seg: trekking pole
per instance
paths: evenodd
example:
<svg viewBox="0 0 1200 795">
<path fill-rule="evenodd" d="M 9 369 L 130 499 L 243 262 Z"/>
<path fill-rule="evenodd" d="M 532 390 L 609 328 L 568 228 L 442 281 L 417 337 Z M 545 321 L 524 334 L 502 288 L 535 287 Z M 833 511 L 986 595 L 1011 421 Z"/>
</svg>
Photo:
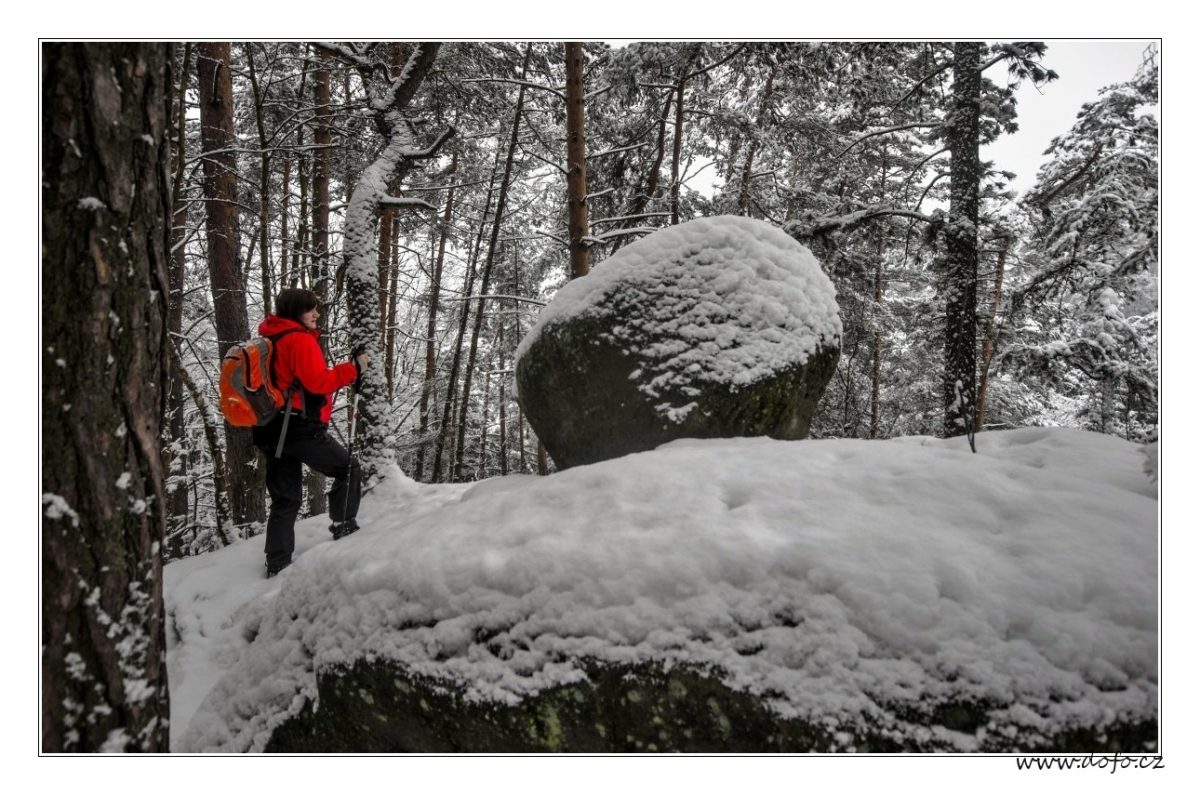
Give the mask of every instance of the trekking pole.
<svg viewBox="0 0 1200 795">
<path fill-rule="evenodd" d="M 343 514 L 342 523 L 344 524 L 347 520 L 346 514 L 348 510 L 349 497 L 351 489 L 357 484 L 353 483 L 353 477 L 355 461 L 354 456 L 354 448 L 358 416 L 357 412 L 358 392 L 358 384 L 357 379 L 351 390 L 350 426 L 348 444 L 348 453 L 350 461 L 348 468 L 346 489 L 343 504 Z"/>
</svg>

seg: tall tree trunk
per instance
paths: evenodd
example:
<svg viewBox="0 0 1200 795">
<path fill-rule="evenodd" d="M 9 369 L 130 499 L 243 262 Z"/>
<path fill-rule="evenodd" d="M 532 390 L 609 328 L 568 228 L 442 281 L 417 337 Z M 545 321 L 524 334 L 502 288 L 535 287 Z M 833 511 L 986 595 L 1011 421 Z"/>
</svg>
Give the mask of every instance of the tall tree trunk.
<svg viewBox="0 0 1200 795">
<path fill-rule="evenodd" d="M 399 224 L 398 219 L 393 219 L 392 237 L 393 243 L 391 247 L 389 267 L 389 300 L 386 319 L 385 350 L 385 373 L 387 381 L 387 389 L 389 403 L 394 399 L 395 342 L 397 316 L 399 265 L 399 251 L 397 243 L 399 235 Z"/>
<path fill-rule="evenodd" d="M 314 149 L 312 183 L 312 289 L 322 301 L 321 316 L 329 315 L 326 305 L 329 298 L 329 269 L 328 265 L 329 215 L 332 127 L 331 119 L 333 110 L 331 100 L 329 57 L 323 50 L 317 53 L 317 67 L 314 77 L 314 101 L 317 116 L 313 136 Z M 323 319 L 320 324 L 323 329 L 327 322 Z"/>
<path fill-rule="evenodd" d="M 427 152 L 415 149 L 411 122 L 405 117 L 405 110 L 433 66 L 440 44 L 424 42 L 416 46 L 403 71 L 404 79 L 377 86 L 364 77 L 377 126 L 384 135 L 385 145 L 376 159 L 365 168 L 354 188 L 346 212 L 344 248 L 347 304 L 351 344 L 365 346 L 376 362 L 381 362 L 378 302 L 376 298 L 378 261 L 374 238 L 377 220 L 388 197 L 389 187 L 407 164 L 420 157 L 431 157 L 452 132 L 445 134 Z M 382 476 L 385 468 L 394 458 L 387 421 L 390 411 L 381 366 L 365 370 L 359 390 L 357 426 L 360 430 L 360 461 L 365 482 L 370 483 Z"/>
<path fill-rule="evenodd" d="M 247 43 L 245 47 L 254 102 L 256 128 L 261 152 L 259 182 L 259 213 L 261 293 L 264 316 L 271 313 L 273 280 L 270 261 L 269 210 L 271 159 L 268 149 L 268 141 L 265 130 L 264 113 L 264 97 L 257 77 L 253 53 L 254 43 Z"/>
<path fill-rule="evenodd" d="M 946 226 L 947 249 L 945 363 L 943 379 L 944 435 L 950 437 L 966 434 L 974 451 L 974 412 L 976 404 L 976 285 L 978 262 L 977 238 L 979 195 L 980 60 L 982 45 L 978 42 L 956 42 L 954 46 L 953 108 L 949 122 L 948 144 L 951 152 L 951 190 L 949 220 Z"/>
<path fill-rule="evenodd" d="M 588 234 L 587 179 L 587 166 L 585 153 L 584 60 L 582 43 L 577 42 L 566 42 L 565 47 L 567 85 L 566 90 L 567 114 L 566 124 L 567 146 L 567 176 L 568 238 L 572 279 L 584 275 L 590 270 L 588 245 L 583 240 Z"/>
<path fill-rule="evenodd" d="M 452 348 L 450 372 L 447 381 L 442 416 L 435 445 L 432 482 L 439 482 L 443 471 L 442 466 L 446 444 L 449 439 L 451 420 L 455 400 L 457 393 L 456 387 L 461 361 L 462 346 L 468 322 L 471 302 L 463 300 L 455 342 Z M 474 283 L 477 259 L 482 248 L 482 240 L 493 201 L 495 190 L 495 180 L 498 175 L 501 151 L 498 146 L 489 181 L 489 186 L 472 253 L 469 255 L 462 294 L 464 298 L 471 296 Z M 451 466 L 446 466 L 447 473 L 452 471 Z"/>
<path fill-rule="evenodd" d="M 504 325 L 502 321 L 498 328 L 496 347 L 499 359 L 499 393 L 498 400 L 499 444 L 500 475 L 508 475 L 508 439 L 506 425 L 507 420 L 506 403 L 506 383 L 504 345 Z"/>
<path fill-rule="evenodd" d="M 498 193 L 496 211 L 493 217 L 492 229 L 482 273 L 480 295 L 487 295 L 493 266 L 506 207 L 508 190 L 518 141 L 526 87 L 523 83 L 519 88 L 514 114 L 513 125 Z M 465 369 L 457 433 L 456 456 L 457 479 L 461 480 L 463 475 L 463 456 L 467 415 L 470 405 L 471 384 L 475 366 L 478 342 L 484 316 L 484 299 L 480 299 L 476 313 L 474 326 Z M 531 45 L 527 45 L 521 76 L 524 81 L 531 55 Z M 587 260 L 585 247 L 582 262 L 586 274 Z M 578 263 L 573 254 L 572 261 L 574 268 Z M 583 221 L 586 227 L 586 208 Z M 586 193 L 586 180 L 582 187 Z M 582 109 L 582 97 L 579 105 Z"/>
<path fill-rule="evenodd" d="M 281 240 L 280 265 L 280 288 L 295 286 L 289 260 L 289 220 L 290 198 L 291 162 L 290 154 L 285 150 L 281 155 L 282 163 L 280 207 L 280 236 Z"/>
<path fill-rule="evenodd" d="M 668 114 L 673 103 L 675 92 L 669 91 L 658 124 L 659 129 L 658 133 L 654 160 L 649 168 L 644 186 L 637 194 L 625 215 L 630 217 L 620 223 L 620 228 L 630 228 L 640 223 L 638 218 L 645 210 L 657 191 L 660 178 L 659 172 L 665 157 L 665 140 Z M 614 240 L 612 250 L 613 254 L 625 244 L 626 236 L 617 236 Z"/>
<path fill-rule="evenodd" d="M 1000 248 L 993 288 L 992 301 L 988 317 L 980 364 L 980 379 L 978 399 L 973 428 L 975 432 L 981 431 L 984 425 L 986 408 L 989 370 L 993 358 L 996 333 L 996 320 L 1001 302 L 1004 274 L 1012 237 L 1005 235 L 1000 241 Z"/>
<path fill-rule="evenodd" d="M 217 415 L 212 412 L 202 392 L 184 368 L 177 346 L 172 346 L 171 354 L 173 375 L 185 385 L 197 409 L 211 460 L 214 493 L 216 533 L 221 545 L 228 546 L 236 540 L 233 534 L 228 497 L 229 491 L 228 483 L 219 441 L 219 429 L 221 422 Z"/>
<path fill-rule="evenodd" d="M 779 66 L 773 64 L 765 85 L 764 90 L 755 124 L 755 128 L 749 138 L 745 160 L 742 170 L 738 209 L 740 215 L 746 215 L 749 210 L 754 158 L 757 152 L 758 142 L 766 122 L 766 117 L 773 94 L 774 82 Z"/>
<path fill-rule="evenodd" d="M 699 56 L 700 47 L 695 45 L 688 45 L 690 54 L 684 61 L 679 77 L 674 88 L 675 100 L 675 116 L 672 159 L 672 175 L 670 199 L 671 211 L 671 225 L 678 225 L 680 216 L 679 210 L 680 182 L 680 175 L 684 122 L 684 102 L 687 77 L 695 60 Z"/>
<path fill-rule="evenodd" d="M 293 282 L 297 282 L 307 288 L 310 282 L 304 260 L 308 249 L 309 223 L 308 193 L 309 189 L 310 159 L 305 153 L 305 125 L 300 125 L 297 130 L 297 174 L 299 194 L 298 200 L 296 244 L 293 248 L 292 263 L 291 267 Z M 304 102 L 307 79 L 312 61 L 306 55 L 297 94 L 298 102 Z"/>
<path fill-rule="evenodd" d="M 448 188 L 445 208 L 443 212 L 436 256 L 432 265 L 428 312 L 426 328 L 424 381 L 419 401 L 419 436 L 421 442 L 416 454 L 414 479 L 421 480 L 423 476 L 426 446 L 425 439 L 429 424 L 429 404 L 436 375 L 436 333 L 445 250 L 454 209 L 455 187 Z M 458 153 L 454 152 L 447 176 L 453 182 L 457 174 Z"/>
<path fill-rule="evenodd" d="M 186 246 L 188 215 L 188 205 L 182 193 L 186 148 L 186 89 L 191 68 L 192 44 L 184 44 L 175 94 L 177 104 L 173 135 L 174 179 L 172 185 L 172 201 L 171 248 L 169 273 L 168 332 L 175 337 L 182 333 L 182 313 L 184 285 L 186 273 Z M 188 458 L 184 444 L 186 433 L 182 380 L 171 370 L 169 400 L 168 460 L 163 464 L 172 477 L 169 483 L 170 505 L 167 534 L 169 555 L 176 557 L 183 552 L 176 544 L 181 540 L 188 516 L 188 493 L 185 487 Z"/>
<path fill-rule="evenodd" d="M 392 231 L 396 215 L 395 208 L 386 208 L 381 214 L 378 226 L 378 262 L 377 269 L 378 291 L 378 308 L 380 336 L 379 345 L 381 352 L 386 352 L 388 292 L 390 278 L 390 263 L 392 244 Z"/>
<path fill-rule="evenodd" d="M 231 149 L 236 146 L 233 118 L 232 80 L 229 67 L 230 47 L 229 42 L 205 42 L 197 45 L 205 195 L 207 211 L 206 225 L 210 276 L 218 341 L 218 355 L 223 358 L 229 347 L 249 337 L 245 297 L 245 280 L 240 259 L 240 237 L 237 198 L 236 158 Z M 231 491 L 230 502 L 235 522 L 240 525 L 263 522 L 265 515 L 263 475 L 249 429 L 226 425 L 226 466 Z"/>
<path fill-rule="evenodd" d="M 872 358 L 871 413 L 869 439 L 879 439 L 881 412 L 880 398 L 881 378 L 882 339 L 884 276 L 884 259 L 886 248 L 886 226 L 879 224 L 876 246 L 872 316 L 873 321 L 871 354 Z M 887 148 L 885 144 L 882 148 L 882 162 L 880 170 L 879 193 L 879 200 L 881 204 L 886 194 L 886 178 L 888 170 Z"/>
<path fill-rule="evenodd" d="M 67 43 L 42 46 L 42 520 L 41 751 L 46 753 L 112 751 L 168 752 L 169 719 L 162 561 L 167 503 L 160 449 L 160 423 L 166 406 L 169 219 L 172 215 L 168 129 L 171 110 L 170 45 L 134 43 Z"/>
<path fill-rule="evenodd" d="M 323 51 L 318 51 L 316 59 L 317 67 L 314 73 L 313 96 L 316 116 L 313 133 L 314 146 L 312 176 L 310 288 L 317 296 L 320 303 L 319 327 L 323 330 L 327 329 L 330 315 L 329 222 L 332 122 L 331 78 L 329 65 L 330 57 Z M 321 473 L 308 469 L 305 476 L 305 486 L 307 494 L 307 513 L 311 516 L 325 513 L 327 509 L 326 478 Z M 322 338 L 323 349 L 328 342 Z"/>
</svg>

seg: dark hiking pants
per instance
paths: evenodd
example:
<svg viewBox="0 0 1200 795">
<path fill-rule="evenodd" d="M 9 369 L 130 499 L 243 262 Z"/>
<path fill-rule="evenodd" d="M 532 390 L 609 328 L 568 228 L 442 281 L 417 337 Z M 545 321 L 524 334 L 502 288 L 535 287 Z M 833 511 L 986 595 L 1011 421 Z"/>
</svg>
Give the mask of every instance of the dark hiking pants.
<svg viewBox="0 0 1200 795">
<path fill-rule="evenodd" d="M 279 420 L 256 430 L 255 441 L 267 458 L 266 484 L 271 501 L 266 533 L 266 555 L 268 567 L 282 566 L 290 562 L 295 547 L 294 524 L 302 503 L 302 464 L 335 480 L 328 496 L 329 516 L 334 523 L 356 518 L 360 497 L 360 470 L 345 448 L 330 436 L 325 425 L 293 416 L 290 422 L 281 457 L 275 457 Z"/>
</svg>

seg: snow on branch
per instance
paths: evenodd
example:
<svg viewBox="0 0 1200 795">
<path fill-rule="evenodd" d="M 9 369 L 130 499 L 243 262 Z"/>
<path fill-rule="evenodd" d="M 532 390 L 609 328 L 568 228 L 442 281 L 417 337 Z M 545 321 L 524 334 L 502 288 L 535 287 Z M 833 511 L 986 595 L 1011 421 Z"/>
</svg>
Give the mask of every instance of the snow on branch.
<svg viewBox="0 0 1200 795">
<path fill-rule="evenodd" d="M 743 50 L 748 44 L 744 42 L 740 44 L 731 52 L 724 57 L 709 65 L 700 67 L 699 69 L 688 74 L 684 77 L 682 82 L 686 82 L 722 65 L 730 60 Z"/>
<path fill-rule="evenodd" d="M 873 131 L 864 134 L 849 144 L 832 159 L 836 160 L 839 159 L 849 151 L 866 140 L 878 136 L 909 129 L 920 128 L 934 129 L 942 126 L 942 122 L 916 122 Z"/>
<path fill-rule="evenodd" d="M 592 161 L 598 158 L 617 153 L 643 148 L 649 145 L 648 143 L 644 142 L 627 146 L 615 148 L 592 154 L 588 156 L 588 160 Z"/>
<path fill-rule="evenodd" d="M 377 66 L 374 62 L 366 58 L 358 51 L 334 42 L 314 42 L 313 46 L 328 52 L 344 62 L 354 67 L 361 72 L 369 73 Z"/>
<path fill-rule="evenodd" d="M 566 98 L 564 92 L 556 88 L 526 81 L 508 78 L 470 78 L 460 81 L 464 83 L 483 82 L 494 82 L 507 83 L 545 91 L 552 93 L 565 102 Z"/>
<path fill-rule="evenodd" d="M 431 145 L 421 150 L 405 150 L 401 155 L 409 160 L 427 159 L 435 156 L 443 144 L 455 135 L 456 131 L 453 125 L 449 125 Z"/>
<path fill-rule="evenodd" d="M 583 237 L 582 242 L 591 245 L 603 243 L 614 238 L 637 234 L 646 234 L 659 231 L 659 228 L 653 227 L 635 227 L 633 228 L 613 230 L 602 234 Z"/>
<path fill-rule="evenodd" d="M 655 217 L 670 217 L 671 212 L 650 212 L 638 214 L 603 218 L 592 219 L 591 224 L 611 222 L 620 222 L 624 221 Z"/>
<path fill-rule="evenodd" d="M 789 222 L 783 225 L 783 230 L 794 238 L 801 241 L 852 229 L 876 218 L 894 216 L 916 219 L 928 223 L 935 223 L 936 219 L 918 212 L 901 208 L 875 205 L 864 208 L 847 214 Z"/>
<path fill-rule="evenodd" d="M 540 230 L 535 230 L 537 234 L 553 239 L 565 247 L 569 247 L 569 242 L 565 239 L 548 231 L 539 229 Z"/>
<path fill-rule="evenodd" d="M 437 211 L 439 208 L 422 199 L 405 197 L 386 196 L 380 199 L 380 205 L 387 207 L 403 207 L 427 209 L 431 211 Z"/>
<path fill-rule="evenodd" d="M 521 296 L 504 294 L 489 294 L 485 295 L 478 295 L 451 297 L 442 297 L 441 301 L 450 302 L 458 302 L 482 300 L 510 300 L 533 304 L 542 307 L 547 306 L 546 302 L 531 298 Z"/>
</svg>

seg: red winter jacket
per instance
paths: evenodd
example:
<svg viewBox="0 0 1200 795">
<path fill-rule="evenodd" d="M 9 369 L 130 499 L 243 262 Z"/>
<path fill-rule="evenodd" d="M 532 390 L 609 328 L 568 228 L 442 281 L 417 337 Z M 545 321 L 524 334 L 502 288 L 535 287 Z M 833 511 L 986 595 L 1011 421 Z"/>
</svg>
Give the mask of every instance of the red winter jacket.
<svg viewBox="0 0 1200 795">
<path fill-rule="evenodd" d="M 269 314 L 259 325 L 258 332 L 260 336 L 273 336 L 289 330 L 298 330 L 275 341 L 274 370 L 277 388 L 285 391 L 296 379 L 308 393 L 326 397 L 325 403 L 320 412 L 319 420 L 327 425 L 330 421 L 333 401 L 332 396 L 337 390 L 354 382 L 359 374 L 354 362 L 345 362 L 328 369 L 324 355 L 319 343 L 320 330 L 308 330 L 299 322 Z M 304 395 L 298 390 L 290 402 L 298 411 L 304 408 Z"/>
</svg>

